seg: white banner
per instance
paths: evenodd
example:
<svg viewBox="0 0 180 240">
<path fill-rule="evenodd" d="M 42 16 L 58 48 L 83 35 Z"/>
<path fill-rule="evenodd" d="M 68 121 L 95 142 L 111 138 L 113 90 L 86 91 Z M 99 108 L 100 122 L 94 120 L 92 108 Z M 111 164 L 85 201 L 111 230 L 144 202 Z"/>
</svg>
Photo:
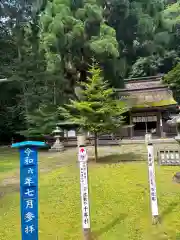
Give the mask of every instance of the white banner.
<svg viewBox="0 0 180 240">
<path fill-rule="evenodd" d="M 71 131 L 68 131 L 67 135 L 69 136 L 67 137 L 76 137 L 76 132 L 73 130 L 69 130 Z"/>
<path fill-rule="evenodd" d="M 153 145 L 149 145 L 147 146 L 148 150 L 148 164 L 149 178 L 150 194 L 151 206 L 152 216 L 158 216 L 158 207 L 157 200 L 156 187 L 155 176 L 154 159 Z"/>
<path fill-rule="evenodd" d="M 81 195 L 82 213 L 82 223 L 83 229 L 90 229 L 90 217 L 89 202 L 88 185 L 88 175 L 87 162 L 88 158 L 86 150 L 84 147 L 80 147 L 79 150 L 79 154 L 78 158 L 80 163 L 80 177 Z"/>
</svg>

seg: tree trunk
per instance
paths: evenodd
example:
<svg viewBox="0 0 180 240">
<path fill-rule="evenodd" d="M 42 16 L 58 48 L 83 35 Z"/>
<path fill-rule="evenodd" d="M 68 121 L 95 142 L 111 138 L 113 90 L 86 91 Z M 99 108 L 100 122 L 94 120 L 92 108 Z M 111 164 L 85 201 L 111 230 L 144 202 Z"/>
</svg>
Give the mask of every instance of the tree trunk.
<svg viewBox="0 0 180 240">
<path fill-rule="evenodd" d="M 53 104 L 56 105 L 57 104 L 56 99 L 56 82 L 54 80 L 53 93 Z"/>
<path fill-rule="evenodd" d="M 97 133 L 94 133 L 94 140 L 95 154 L 95 162 L 97 162 L 98 158 L 98 152 L 97 147 L 98 141 L 97 136 L 98 138 Z"/>
</svg>

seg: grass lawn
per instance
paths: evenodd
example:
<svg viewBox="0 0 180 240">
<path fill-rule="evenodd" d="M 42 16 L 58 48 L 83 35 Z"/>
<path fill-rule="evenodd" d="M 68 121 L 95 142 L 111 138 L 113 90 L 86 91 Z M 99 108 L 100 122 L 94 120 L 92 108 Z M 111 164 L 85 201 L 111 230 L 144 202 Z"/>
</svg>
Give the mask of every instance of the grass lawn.
<svg viewBox="0 0 180 240">
<path fill-rule="evenodd" d="M 123 160 L 123 156 L 118 155 L 118 148 L 114 147 L 110 156 L 100 158 L 107 161 L 96 164 L 90 162 L 89 167 L 89 179 L 91 210 L 91 225 L 94 239 L 109 240 L 180 240 L 180 186 L 172 181 L 172 177 L 179 169 L 179 167 L 162 167 L 156 166 L 157 191 L 159 203 L 159 210 L 161 217 L 161 223 L 152 227 L 151 220 L 151 214 L 149 202 L 148 174 L 146 162 L 123 162 L 115 163 L 119 160 Z M 39 178 L 39 240 L 82 240 L 81 225 L 80 189 L 79 184 L 79 170 L 75 150 L 69 150 L 61 154 L 49 154 L 41 153 L 39 166 L 40 170 Z M 20 240 L 20 228 L 19 187 L 18 154 L 9 155 L 11 153 L 1 152 L 0 158 L 0 240 Z M 100 155 L 107 155 L 103 152 L 109 152 L 108 148 L 100 148 Z"/>
</svg>

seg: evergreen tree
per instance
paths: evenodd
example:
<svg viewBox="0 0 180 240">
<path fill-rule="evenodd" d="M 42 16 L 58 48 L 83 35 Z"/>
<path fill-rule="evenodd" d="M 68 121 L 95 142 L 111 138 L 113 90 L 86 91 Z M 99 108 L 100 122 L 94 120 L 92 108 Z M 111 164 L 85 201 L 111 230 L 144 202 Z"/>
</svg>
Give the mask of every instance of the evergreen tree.
<svg viewBox="0 0 180 240">
<path fill-rule="evenodd" d="M 164 76 L 164 82 L 169 85 L 172 90 L 174 94 L 174 96 L 177 102 L 180 103 L 180 63 L 178 63 L 175 68 L 174 68 L 170 71 Z"/>
<path fill-rule="evenodd" d="M 153 26 L 151 35 L 146 35 L 144 32 L 143 42 L 134 41 L 134 46 L 136 50 L 136 57 L 135 55 L 136 60 L 131 67 L 130 77 L 138 77 L 154 75 L 168 73 L 171 69 L 175 67 L 180 60 L 180 49 L 179 45 L 180 37 L 179 31 L 180 27 L 180 9 L 179 0 L 177 3 L 173 3 L 166 5 L 162 1 L 158 1 L 161 2 L 161 8 L 156 8 L 156 3 L 151 1 L 152 7 L 155 7 L 155 9 L 156 14 L 152 16 Z M 146 29 L 142 26 L 143 31 Z"/>
<path fill-rule="evenodd" d="M 99 134 L 106 133 L 111 133 L 115 131 L 122 126 L 123 122 L 122 114 L 128 110 L 127 105 L 123 102 L 118 100 L 115 96 L 115 94 L 112 88 L 109 88 L 108 83 L 103 79 L 102 72 L 97 64 L 93 64 L 89 71 L 90 76 L 88 78 L 86 83 L 82 82 L 80 83 L 81 91 L 81 95 L 82 97 L 78 100 L 71 100 L 70 104 L 66 104 L 65 107 L 60 107 L 59 109 L 61 113 L 65 118 L 65 119 L 69 120 L 73 123 L 78 125 L 85 130 L 90 131 L 88 132 L 94 133 L 95 141 L 95 160 L 97 161 L 98 157 L 97 148 L 97 138 Z"/>
<path fill-rule="evenodd" d="M 48 2 L 47 6 L 41 17 L 41 40 L 43 49 L 45 49 L 49 69 L 53 70 L 58 68 L 61 69 L 63 77 L 70 83 L 72 91 L 78 80 L 82 81 L 86 81 L 88 67 L 91 62 L 91 58 L 93 57 L 99 61 L 103 67 L 106 61 L 113 63 L 115 59 L 119 56 L 118 46 L 115 30 L 107 25 L 104 21 L 103 14 L 103 10 L 101 6 L 97 1 L 91 0 L 81 1 L 83 0 L 53 0 Z M 113 85 L 113 79 L 108 79 L 112 83 Z"/>
<path fill-rule="evenodd" d="M 28 122 L 28 127 L 26 130 L 22 131 L 20 131 L 21 134 L 27 137 L 34 138 L 34 137 L 38 139 L 38 138 L 42 138 L 48 135 L 50 135 L 57 125 L 58 122 L 60 117 L 59 116 L 56 106 L 42 105 L 37 109 L 29 114 L 28 114 L 27 118 Z"/>
<path fill-rule="evenodd" d="M 64 104 L 70 98 L 74 97 L 74 89 L 79 81 L 86 81 L 88 74 L 88 67 L 91 63 L 92 55 L 100 64 L 104 80 L 108 81 L 114 87 L 123 87 L 123 78 L 128 76 L 135 77 L 154 75 L 169 72 L 180 60 L 180 20 L 179 16 L 180 10 L 179 0 L 110 0 L 26 0 L 0 0 L 0 78 L 10 78 L 15 82 L 0 83 L 0 112 L 1 140 L 8 133 L 9 140 L 14 133 L 30 126 L 36 128 L 31 119 L 41 109 L 41 115 L 43 119 L 43 112 L 56 112 L 57 106 Z"/>
</svg>

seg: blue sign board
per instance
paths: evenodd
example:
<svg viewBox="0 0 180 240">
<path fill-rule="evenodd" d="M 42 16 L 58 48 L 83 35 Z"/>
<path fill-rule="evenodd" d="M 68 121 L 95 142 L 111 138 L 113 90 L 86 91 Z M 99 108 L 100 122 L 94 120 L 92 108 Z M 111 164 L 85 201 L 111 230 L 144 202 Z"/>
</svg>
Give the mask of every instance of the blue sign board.
<svg viewBox="0 0 180 240">
<path fill-rule="evenodd" d="M 45 146 L 45 143 L 41 142 L 34 142 L 30 141 L 28 142 L 16 143 L 11 146 L 14 147 L 18 147 L 20 150 L 20 188 L 21 210 L 21 226 L 22 240 L 38 240 L 38 158 L 37 147 L 40 146 Z"/>
</svg>

